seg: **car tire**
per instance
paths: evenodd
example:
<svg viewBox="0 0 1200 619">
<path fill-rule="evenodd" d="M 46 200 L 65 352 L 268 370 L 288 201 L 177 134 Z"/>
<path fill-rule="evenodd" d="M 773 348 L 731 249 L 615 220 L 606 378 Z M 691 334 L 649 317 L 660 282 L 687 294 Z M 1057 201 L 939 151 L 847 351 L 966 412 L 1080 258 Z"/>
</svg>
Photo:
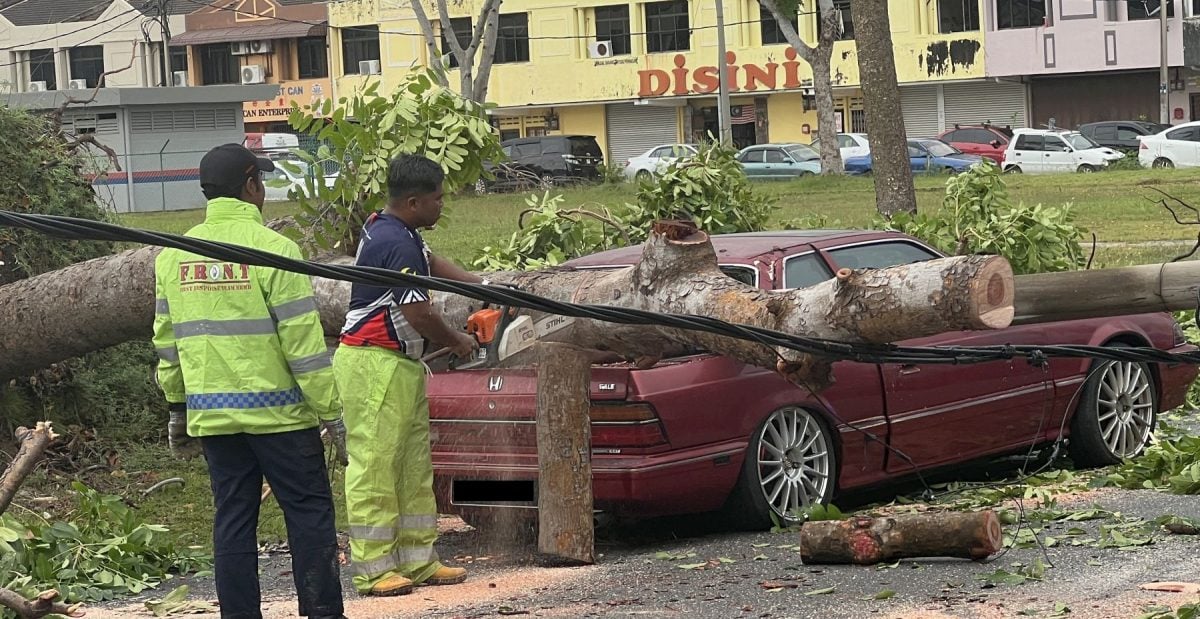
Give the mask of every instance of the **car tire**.
<svg viewBox="0 0 1200 619">
<path fill-rule="evenodd" d="M 475 184 L 474 190 L 477 195 L 485 195 L 487 192 L 487 185 L 484 179 L 478 179 Z"/>
<path fill-rule="evenodd" d="M 1004 169 L 1004 173 L 1009 174 L 1021 174 L 1023 173 L 1020 167 L 1016 165 L 1011 165 Z"/>
<path fill-rule="evenodd" d="M 1147 364 L 1096 359 L 1089 365 L 1088 378 L 1083 385 L 1078 406 L 1071 422 L 1068 447 L 1071 458 L 1078 467 L 1095 467 L 1111 465 L 1141 454 L 1149 442 L 1156 424 L 1158 402 L 1156 381 Z M 1125 346 L 1117 342 L 1114 347 Z"/>
<path fill-rule="evenodd" d="M 552 189 L 555 185 L 555 179 L 552 175 L 548 174 L 543 174 L 540 178 L 540 184 L 542 189 Z"/>
<path fill-rule="evenodd" d="M 635 175 L 635 181 L 640 183 L 641 182 L 648 182 L 652 180 L 652 175 L 649 171 L 645 170 L 639 170 Z"/>
<path fill-rule="evenodd" d="M 750 438 L 739 479 L 724 508 L 723 514 L 730 525 L 740 529 L 760 530 L 770 528 L 776 519 L 782 524 L 793 524 L 799 522 L 794 512 L 815 503 L 829 503 L 834 493 L 837 476 L 837 454 L 834 436 L 829 424 L 821 415 L 800 407 L 790 406 L 775 410 L 758 424 Z"/>
<path fill-rule="evenodd" d="M 1169 159 L 1161 157 L 1154 160 L 1152 164 L 1152 168 L 1163 169 L 1170 169 L 1175 167 L 1174 163 Z"/>
<path fill-rule="evenodd" d="M 1082 173 L 1093 173 L 1097 171 L 1097 168 L 1091 165 L 1087 164 L 1083 164 L 1078 167 L 1077 172 Z"/>
</svg>

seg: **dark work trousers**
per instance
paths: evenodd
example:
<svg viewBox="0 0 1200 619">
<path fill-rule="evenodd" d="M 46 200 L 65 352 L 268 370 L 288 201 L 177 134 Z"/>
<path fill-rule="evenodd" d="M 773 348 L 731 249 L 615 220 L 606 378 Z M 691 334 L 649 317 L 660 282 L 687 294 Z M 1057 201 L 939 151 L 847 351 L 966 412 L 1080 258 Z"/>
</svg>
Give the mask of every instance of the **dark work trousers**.
<svg viewBox="0 0 1200 619">
<path fill-rule="evenodd" d="M 258 568 L 257 527 L 264 474 L 284 515 L 292 561 L 293 575 L 301 616 L 342 615 L 343 604 L 338 564 L 334 509 L 319 429 L 313 429 L 262 435 L 241 434 L 203 437 L 202 441 L 210 475 L 215 506 L 214 537 L 216 587 L 222 619 L 258 619 L 262 618 Z"/>
</svg>

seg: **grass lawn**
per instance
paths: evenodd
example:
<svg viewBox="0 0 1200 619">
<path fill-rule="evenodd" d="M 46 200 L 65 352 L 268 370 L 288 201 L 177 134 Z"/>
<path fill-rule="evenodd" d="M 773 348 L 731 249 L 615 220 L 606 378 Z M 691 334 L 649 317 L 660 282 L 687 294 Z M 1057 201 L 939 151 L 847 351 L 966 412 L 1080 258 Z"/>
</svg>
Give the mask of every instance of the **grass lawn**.
<svg viewBox="0 0 1200 619">
<path fill-rule="evenodd" d="M 1097 235 L 1099 242 L 1129 242 L 1195 239 L 1200 228 L 1178 225 L 1158 202 L 1162 197 L 1155 188 L 1200 207 L 1200 170 L 1132 170 L 1097 173 L 1034 176 L 1022 175 L 1006 176 L 1012 201 L 1053 205 L 1072 204 L 1078 222 Z M 804 216 L 823 216 L 836 227 L 866 227 L 876 213 L 873 179 L 858 177 L 821 177 L 787 182 L 762 182 L 756 186 L 776 199 L 779 209 L 771 220 L 773 225 Z M 434 250 L 461 262 L 469 261 L 480 247 L 501 241 L 516 231 L 516 220 L 528 194 L 498 194 L 449 196 L 447 214 L 437 228 L 425 235 Z M 559 189 L 566 196 L 566 205 L 594 208 L 613 207 L 635 200 L 633 184 Z M 180 234 L 203 219 L 203 210 L 123 215 L 126 225 Z M 917 176 L 918 208 L 927 212 L 939 209 L 944 192 L 944 177 Z M 288 203 L 269 204 L 264 213 L 269 220 L 296 212 L 296 206 Z"/>
<path fill-rule="evenodd" d="M 1191 203 L 1200 204 L 1200 170 L 1111 171 L 1092 175 L 1006 176 L 1012 199 L 1028 203 L 1073 204 L 1080 223 L 1097 234 L 1100 243 L 1195 239 L 1199 227 L 1177 225 L 1157 202 L 1153 186 Z M 124 493 L 135 498 L 140 512 L 147 521 L 168 524 L 187 543 L 210 545 L 212 514 L 207 475 L 202 461 L 180 462 L 169 457 L 164 444 L 136 446 L 123 453 L 127 470 L 154 470 L 160 478 L 179 476 L 187 480 L 185 487 L 170 487 L 142 499 L 137 491 Z M 817 178 L 798 181 L 760 184 L 761 190 L 775 197 L 780 208 L 772 224 L 810 215 L 825 216 L 832 226 L 861 227 L 868 225 L 874 214 L 874 182 L 868 178 Z M 425 236 L 436 251 L 461 262 L 468 262 L 480 247 L 500 241 L 515 232 L 517 215 L 525 206 L 523 193 L 480 196 L 450 196 L 448 215 L 436 229 Z M 1104 245 L 1097 250 L 1093 267 L 1110 267 L 1161 262 L 1187 251 L 1185 246 L 1176 244 L 1153 246 Z M 611 185 L 565 190 L 566 204 L 595 208 L 610 207 L 634 200 L 634 188 L 629 185 Z M 201 210 L 123 216 L 126 225 L 182 233 L 204 217 Z M 917 177 L 919 208 L 928 211 L 939 208 L 942 197 L 944 178 Z M 282 517 L 273 499 L 266 501 L 260 531 L 263 541 L 282 540 L 285 536 Z M 268 220 L 296 212 L 292 204 L 271 204 L 265 209 Z M 333 484 L 338 501 L 339 527 L 345 527 L 340 470 Z"/>
</svg>

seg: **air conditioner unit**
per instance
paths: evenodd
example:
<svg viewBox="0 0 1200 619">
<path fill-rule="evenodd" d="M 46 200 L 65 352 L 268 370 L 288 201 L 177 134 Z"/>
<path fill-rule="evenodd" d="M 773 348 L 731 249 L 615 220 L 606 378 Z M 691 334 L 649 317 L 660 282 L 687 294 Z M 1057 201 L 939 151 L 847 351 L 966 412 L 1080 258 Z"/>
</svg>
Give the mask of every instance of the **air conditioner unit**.
<svg viewBox="0 0 1200 619">
<path fill-rule="evenodd" d="M 248 65 L 241 68 L 241 84 L 260 84 L 265 82 L 264 75 L 264 71 L 262 65 Z"/>
<path fill-rule="evenodd" d="M 176 87 L 184 87 L 188 86 L 188 71 L 175 71 L 172 75 L 172 85 Z"/>
<path fill-rule="evenodd" d="M 250 54 L 262 54 L 271 52 L 272 49 L 271 40 L 254 40 L 256 41 L 251 41 L 245 44 L 248 48 Z"/>
<path fill-rule="evenodd" d="M 69 81 L 69 89 L 76 90 L 82 90 L 88 88 L 87 81 L 86 79 L 73 79 Z"/>
<path fill-rule="evenodd" d="M 29 83 L 29 92 L 44 92 L 48 90 L 46 81 L 33 81 Z"/>
<path fill-rule="evenodd" d="M 231 55 L 246 55 L 250 53 L 249 42 L 235 42 L 231 44 Z"/>
<path fill-rule="evenodd" d="M 600 58 L 608 58 L 613 56 L 611 41 L 605 40 L 601 41 L 594 41 L 589 43 L 588 50 L 589 58 L 597 59 Z"/>
<path fill-rule="evenodd" d="M 377 75 L 381 73 L 380 62 L 379 60 L 366 60 L 364 61 L 360 61 L 358 67 L 358 73 L 361 75 Z"/>
</svg>

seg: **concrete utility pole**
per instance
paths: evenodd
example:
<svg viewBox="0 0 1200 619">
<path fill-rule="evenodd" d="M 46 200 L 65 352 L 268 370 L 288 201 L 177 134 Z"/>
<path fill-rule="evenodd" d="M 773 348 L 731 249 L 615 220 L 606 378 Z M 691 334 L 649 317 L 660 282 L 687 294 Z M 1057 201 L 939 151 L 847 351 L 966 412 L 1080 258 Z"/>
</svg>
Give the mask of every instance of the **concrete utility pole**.
<svg viewBox="0 0 1200 619">
<path fill-rule="evenodd" d="M 1169 98 L 1170 86 L 1168 52 L 1168 14 L 1167 5 L 1175 0 L 1159 0 L 1160 50 L 1160 122 L 1167 125 L 1171 124 Z"/>
<path fill-rule="evenodd" d="M 716 65 L 719 72 L 718 110 L 719 130 L 719 140 L 726 145 L 732 145 L 731 126 L 731 109 L 729 97 L 729 89 L 728 72 L 726 68 L 726 54 L 725 25 L 723 7 L 723 0 L 716 0 L 715 5 L 716 10 L 718 58 Z"/>
</svg>

